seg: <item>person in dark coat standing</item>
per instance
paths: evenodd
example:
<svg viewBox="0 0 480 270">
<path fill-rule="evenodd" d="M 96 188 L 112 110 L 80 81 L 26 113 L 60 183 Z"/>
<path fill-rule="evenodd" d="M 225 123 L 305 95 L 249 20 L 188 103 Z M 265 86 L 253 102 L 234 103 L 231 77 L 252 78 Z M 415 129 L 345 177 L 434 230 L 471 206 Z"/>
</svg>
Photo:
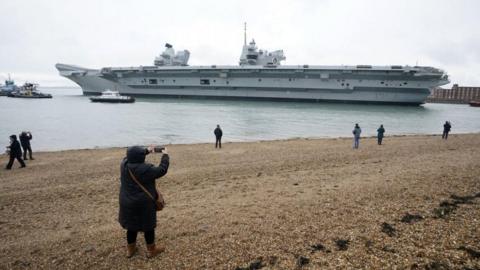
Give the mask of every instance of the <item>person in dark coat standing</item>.
<svg viewBox="0 0 480 270">
<path fill-rule="evenodd" d="M 355 124 L 354 130 L 352 132 L 354 136 L 354 143 L 353 147 L 354 149 L 358 149 L 359 147 L 359 143 L 360 139 L 361 129 L 358 124 L 359 123 Z"/>
<path fill-rule="evenodd" d="M 215 148 L 217 148 L 217 147 L 221 148 L 221 139 L 223 135 L 223 134 L 222 130 L 219 125 L 217 125 L 216 130 L 215 128 L 214 132 L 216 139 Z"/>
<path fill-rule="evenodd" d="M 146 148 L 138 146 L 134 146 L 127 149 L 127 156 L 122 160 L 120 168 L 120 178 L 121 184 L 119 198 L 120 205 L 119 214 L 119 222 L 123 228 L 127 230 L 127 258 L 131 257 L 137 252 L 136 241 L 138 232 L 143 232 L 147 246 L 147 257 L 152 257 L 164 251 L 166 248 L 155 245 L 155 231 L 157 220 L 156 204 L 131 177 L 129 171 L 130 170 L 135 177 L 156 199 L 158 196 L 156 189 L 156 180 L 167 173 L 169 165 L 169 156 L 166 149 L 162 150 L 163 155 L 158 166 L 145 162 L 146 155 L 154 151 L 153 147 Z"/>
<path fill-rule="evenodd" d="M 377 130 L 377 137 L 378 145 L 381 145 L 382 143 L 383 138 L 384 136 L 385 130 L 383 126 L 383 123 Z"/>
<path fill-rule="evenodd" d="M 22 159 L 22 151 L 20 147 L 20 144 L 17 139 L 16 135 L 11 135 L 10 138 L 10 144 L 7 148 L 9 152 L 9 161 L 6 167 L 7 171 L 11 169 L 15 159 L 17 159 L 20 164 L 21 164 L 21 168 L 27 167 Z"/>
<path fill-rule="evenodd" d="M 23 158 L 24 160 L 28 160 L 27 157 L 27 150 L 29 153 L 30 160 L 34 160 L 34 158 L 32 156 L 32 151 L 30 141 L 33 138 L 31 133 L 29 132 L 23 131 L 19 136 L 21 147 L 22 145 L 23 151 Z"/>
<path fill-rule="evenodd" d="M 447 140 L 448 139 L 448 135 L 451 129 L 451 125 L 449 121 L 446 121 L 443 127 L 444 127 L 443 131 L 442 138 L 443 139 Z"/>
</svg>

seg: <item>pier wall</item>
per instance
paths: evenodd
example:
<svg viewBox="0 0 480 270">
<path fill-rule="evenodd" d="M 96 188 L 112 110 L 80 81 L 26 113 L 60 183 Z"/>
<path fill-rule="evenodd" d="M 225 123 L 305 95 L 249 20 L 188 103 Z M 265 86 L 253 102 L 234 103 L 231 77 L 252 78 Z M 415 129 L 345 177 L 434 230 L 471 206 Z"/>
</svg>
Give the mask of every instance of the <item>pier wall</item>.
<svg viewBox="0 0 480 270">
<path fill-rule="evenodd" d="M 451 89 L 437 88 L 432 90 L 431 95 L 427 98 L 427 102 L 434 103 L 468 103 L 475 100 L 480 100 L 480 87 L 476 87 L 460 86 L 455 83 Z"/>
</svg>

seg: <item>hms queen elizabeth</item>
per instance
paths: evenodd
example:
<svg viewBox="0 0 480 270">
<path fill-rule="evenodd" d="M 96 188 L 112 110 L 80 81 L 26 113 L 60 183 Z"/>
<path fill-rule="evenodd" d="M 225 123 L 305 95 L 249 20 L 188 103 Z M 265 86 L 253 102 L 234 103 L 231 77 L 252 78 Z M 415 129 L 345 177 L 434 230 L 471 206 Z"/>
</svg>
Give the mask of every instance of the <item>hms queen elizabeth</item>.
<svg viewBox="0 0 480 270">
<path fill-rule="evenodd" d="M 98 70 L 63 64 L 55 64 L 60 74 L 78 84 L 86 95 L 99 94 L 106 89 L 114 89 L 123 94 L 138 96 L 188 97 L 241 99 L 254 99 L 339 102 L 418 105 L 424 103 L 431 89 L 449 83 L 448 75 L 442 70 L 433 67 L 421 66 L 402 66 L 398 65 L 384 66 L 359 65 L 353 66 L 289 65 L 280 65 L 285 58 L 283 51 L 279 50 L 270 52 L 258 49 L 254 40 L 247 44 L 245 35 L 244 45 L 238 66 L 222 66 L 218 65 L 204 66 L 187 66 L 190 52 L 186 50 L 175 53 L 171 45 L 167 44 L 164 52 L 154 60 L 154 66 L 126 67 L 105 67 Z"/>
</svg>

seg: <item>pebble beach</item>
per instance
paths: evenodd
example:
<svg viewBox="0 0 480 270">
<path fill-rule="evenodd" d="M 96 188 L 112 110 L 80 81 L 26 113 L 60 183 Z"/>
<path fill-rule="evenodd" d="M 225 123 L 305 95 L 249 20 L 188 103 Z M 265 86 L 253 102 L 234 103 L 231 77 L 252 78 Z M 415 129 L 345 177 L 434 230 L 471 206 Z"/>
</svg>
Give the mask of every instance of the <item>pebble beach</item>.
<svg viewBox="0 0 480 270">
<path fill-rule="evenodd" d="M 157 218 L 156 242 L 166 246 L 166 252 L 152 259 L 146 259 L 143 237 L 138 237 L 139 253 L 129 259 L 125 258 L 125 232 L 118 223 L 119 164 L 125 155 L 125 148 L 75 150 L 34 153 L 35 160 L 27 162 L 27 168 L 21 169 L 16 161 L 12 171 L 0 170 L 0 231 L 2 238 L 0 249 L 0 269 L 322 269 L 480 269 L 480 134 L 451 134 L 448 140 L 442 140 L 440 135 L 384 137 L 384 145 L 378 146 L 375 138 L 362 138 L 359 150 L 352 150 L 352 138 L 320 139 L 299 139 L 234 143 L 225 143 L 222 149 L 215 149 L 213 144 L 167 145 L 171 160 L 168 174 L 156 182 L 167 203 Z M 150 154 L 146 160 L 157 165 L 161 154 Z M 5 165 L 9 157 L 1 154 L 0 158 Z"/>
</svg>

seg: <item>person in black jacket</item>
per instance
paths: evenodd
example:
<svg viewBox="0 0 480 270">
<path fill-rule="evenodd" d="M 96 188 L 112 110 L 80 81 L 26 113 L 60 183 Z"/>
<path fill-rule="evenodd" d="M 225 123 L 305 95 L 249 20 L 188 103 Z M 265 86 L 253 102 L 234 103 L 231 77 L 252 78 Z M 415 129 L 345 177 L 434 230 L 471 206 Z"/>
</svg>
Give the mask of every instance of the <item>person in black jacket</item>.
<svg viewBox="0 0 480 270">
<path fill-rule="evenodd" d="M 383 126 L 383 123 L 377 130 L 377 142 L 379 146 L 380 144 L 381 146 L 382 142 L 384 136 L 385 130 Z"/>
<path fill-rule="evenodd" d="M 27 167 L 22 159 L 22 151 L 20 147 L 20 145 L 17 139 L 16 135 L 11 135 L 10 138 L 10 146 L 7 147 L 9 154 L 10 159 L 6 167 L 7 171 L 11 169 L 15 159 L 17 159 L 20 164 L 21 164 L 21 168 Z"/>
<path fill-rule="evenodd" d="M 22 131 L 23 132 L 19 135 L 20 143 L 23 149 L 23 158 L 24 160 L 28 160 L 27 155 L 27 150 L 29 153 L 30 160 L 34 160 L 34 158 L 32 156 L 32 151 L 30 143 L 30 140 L 33 138 L 31 133 L 30 132 Z"/>
<path fill-rule="evenodd" d="M 167 173 L 169 165 L 169 157 L 166 149 L 162 150 L 163 154 L 159 166 L 144 162 L 146 155 L 154 151 L 153 147 L 146 148 L 137 146 L 127 148 L 127 156 L 122 160 L 120 168 L 120 178 L 121 184 L 119 198 L 120 207 L 119 212 L 119 222 L 123 228 L 127 230 L 127 258 L 131 257 L 137 252 L 136 244 L 136 240 L 138 232 L 143 232 L 147 246 L 147 257 L 152 257 L 164 251 L 164 247 L 155 246 L 155 229 L 157 221 L 156 204 L 131 177 L 129 171 L 130 170 L 137 180 L 157 199 L 158 196 L 155 185 L 156 179 L 162 177 Z"/>
<path fill-rule="evenodd" d="M 219 147 L 220 149 L 221 147 L 221 139 L 223 134 L 222 130 L 218 124 L 216 128 L 214 131 L 214 132 L 216 139 L 215 148 Z"/>
<path fill-rule="evenodd" d="M 443 139 L 447 140 L 448 139 L 448 135 L 451 129 L 451 125 L 449 121 L 446 121 L 444 125 L 443 124 L 444 128 L 442 136 L 442 140 Z"/>
</svg>

